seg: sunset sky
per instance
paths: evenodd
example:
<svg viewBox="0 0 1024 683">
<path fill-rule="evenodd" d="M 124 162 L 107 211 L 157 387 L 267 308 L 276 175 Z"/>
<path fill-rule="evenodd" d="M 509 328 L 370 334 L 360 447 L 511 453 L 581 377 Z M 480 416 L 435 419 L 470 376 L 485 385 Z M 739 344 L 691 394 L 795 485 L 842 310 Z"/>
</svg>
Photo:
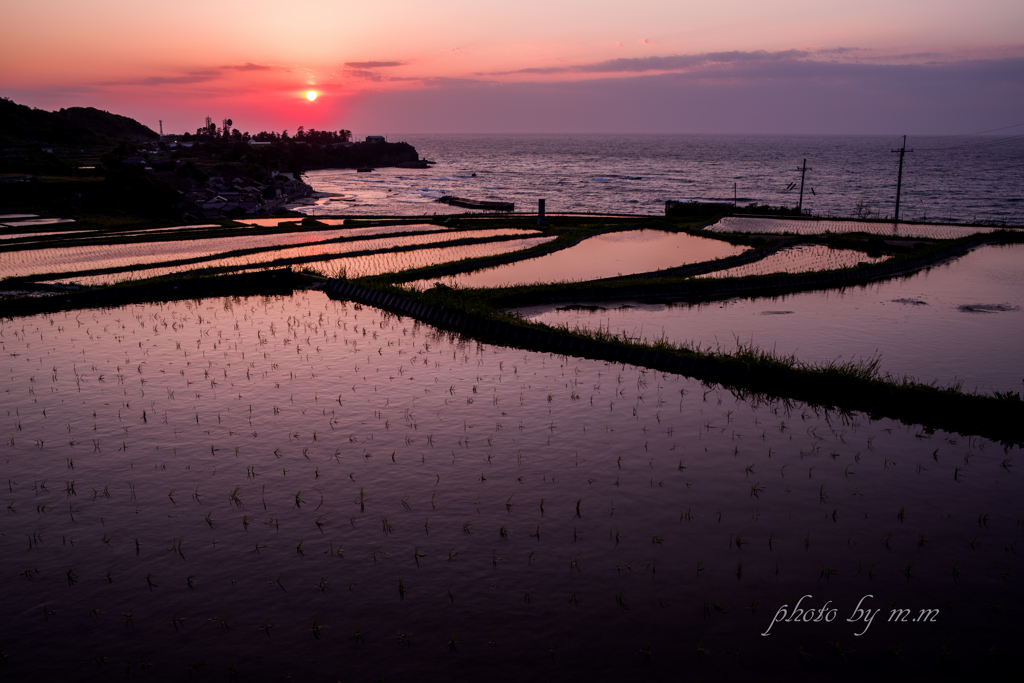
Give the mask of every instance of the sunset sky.
<svg viewBox="0 0 1024 683">
<path fill-rule="evenodd" d="M 4 4 L 0 46 L 0 95 L 41 109 L 91 105 L 136 118 L 155 129 L 162 118 L 166 132 L 196 131 L 206 117 L 231 118 L 239 129 L 349 128 L 358 134 L 478 132 L 853 133 L 963 133 L 1016 124 L 1024 118 L 1024 1 L 1012 0 L 860 0 L 856 2 L 721 0 L 715 3 L 680 0 L 521 0 L 516 4 L 464 0 L 292 1 L 247 0 L 148 2 L 135 0 L 37 0 Z M 311 88 L 321 95 L 312 103 L 304 95 Z"/>
</svg>

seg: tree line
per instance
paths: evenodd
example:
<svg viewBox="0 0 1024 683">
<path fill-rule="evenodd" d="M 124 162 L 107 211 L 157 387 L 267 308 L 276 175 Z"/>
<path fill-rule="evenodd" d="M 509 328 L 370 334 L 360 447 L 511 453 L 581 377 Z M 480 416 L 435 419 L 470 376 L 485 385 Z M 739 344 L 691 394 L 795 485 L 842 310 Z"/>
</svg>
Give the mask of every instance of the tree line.
<svg viewBox="0 0 1024 683">
<path fill-rule="evenodd" d="M 311 145 L 325 145 L 352 142 L 352 132 L 345 129 L 336 131 L 320 130 L 299 126 L 294 135 L 290 135 L 286 129 L 279 133 L 272 131 L 262 131 L 252 135 L 248 131 L 242 132 L 236 128 L 232 128 L 233 123 L 231 119 L 224 119 L 219 127 L 210 117 L 206 117 L 205 125 L 197 129 L 195 135 L 186 132 L 182 137 L 186 140 L 196 137 L 209 139 L 214 138 L 226 139 L 236 142 L 247 142 L 251 140 L 259 142 L 270 142 L 285 141 L 304 142 Z"/>
</svg>

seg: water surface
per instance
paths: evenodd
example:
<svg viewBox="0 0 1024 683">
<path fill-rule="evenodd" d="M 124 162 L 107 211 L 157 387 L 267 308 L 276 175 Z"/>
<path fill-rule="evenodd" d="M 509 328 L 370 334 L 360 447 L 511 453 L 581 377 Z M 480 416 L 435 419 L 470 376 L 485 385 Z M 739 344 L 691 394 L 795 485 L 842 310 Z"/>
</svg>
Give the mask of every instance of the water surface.
<svg viewBox="0 0 1024 683">
<path fill-rule="evenodd" d="M 496 267 L 446 277 L 411 283 L 412 287 L 429 287 L 437 280 L 449 286 L 470 287 L 488 287 L 586 280 L 645 272 L 732 256 L 746 251 L 746 247 L 735 246 L 723 241 L 693 236 L 685 233 L 671 233 L 654 230 L 637 230 L 604 234 L 588 238 L 574 246 L 534 258 Z"/>
<path fill-rule="evenodd" d="M 945 385 L 962 380 L 965 391 L 1021 391 L 1024 387 L 1024 357 L 1020 352 L 1020 341 L 1024 336 L 1024 245 L 982 247 L 948 264 L 936 266 L 905 278 L 837 290 L 807 292 L 777 297 L 741 298 L 695 305 L 608 304 L 604 310 L 539 308 L 523 309 L 523 313 L 540 322 L 604 329 L 650 340 L 665 337 L 674 341 L 733 351 L 737 340 L 813 363 L 881 357 L 880 370 L 899 376 L 909 375 L 923 382 Z"/>
<path fill-rule="evenodd" d="M 839 234 L 855 232 L 862 232 L 895 238 L 955 239 L 978 233 L 991 233 L 995 228 L 975 226 L 928 224 L 885 223 L 850 220 L 804 220 L 735 216 L 728 216 L 705 229 L 714 232 L 741 232 L 750 233 L 815 235 L 829 233 Z"/>
<path fill-rule="evenodd" d="M 685 378 L 624 366 L 467 342 L 379 311 L 300 292 L 290 297 L 212 299 L 35 316 L 3 321 L 2 472 L 8 488 L 0 542 L 4 680 L 104 680 L 142 674 L 157 681 L 208 678 L 388 680 L 422 678 L 425 671 L 460 680 L 678 679 L 680 669 L 713 680 L 841 676 L 899 678 L 943 670 L 964 674 L 990 665 L 990 648 L 1012 652 L 1022 597 L 1006 583 L 1024 569 L 1013 547 L 1020 537 L 1015 448 L 854 414 L 831 415 L 793 403 L 758 404 Z M 779 623 L 763 637 L 778 609 L 802 595 L 816 608 L 830 601 L 841 616 L 830 623 Z M 884 613 L 869 629 L 846 621 L 864 596 Z M 924 622 L 887 622 L 890 606 L 939 610 Z"/>
<path fill-rule="evenodd" d="M 779 273 L 794 273 L 841 269 L 854 267 L 862 264 L 879 262 L 886 257 L 870 257 L 865 252 L 849 249 L 834 249 L 824 245 L 804 244 L 785 248 L 755 262 L 696 276 L 702 278 L 741 277 Z"/>
</svg>

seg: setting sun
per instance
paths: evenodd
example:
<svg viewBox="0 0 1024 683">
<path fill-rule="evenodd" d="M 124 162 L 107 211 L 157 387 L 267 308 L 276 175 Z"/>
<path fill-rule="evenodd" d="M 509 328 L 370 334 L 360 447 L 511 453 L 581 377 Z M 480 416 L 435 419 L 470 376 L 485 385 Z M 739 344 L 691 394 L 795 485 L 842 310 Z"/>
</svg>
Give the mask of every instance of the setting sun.
<svg viewBox="0 0 1024 683">
<path fill-rule="evenodd" d="M 318 92 L 314 90 L 309 90 L 311 91 L 307 91 L 305 95 L 308 100 L 313 101 L 317 98 L 318 94 Z"/>
</svg>

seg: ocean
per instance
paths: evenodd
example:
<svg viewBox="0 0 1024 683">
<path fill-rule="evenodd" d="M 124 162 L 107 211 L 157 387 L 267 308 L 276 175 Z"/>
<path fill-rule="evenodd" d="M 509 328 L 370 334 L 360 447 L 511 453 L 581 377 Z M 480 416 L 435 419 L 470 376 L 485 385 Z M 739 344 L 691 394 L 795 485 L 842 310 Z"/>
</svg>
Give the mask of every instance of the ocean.
<svg viewBox="0 0 1024 683">
<path fill-rule="evenodd" d="M 797 206 L 799 199 L 802 165 L 806 159 L 803 208 L 818 216 L 887 218 L 893 216 L 900 154 L 892 152 L 903 144 L 902 136 L 681 135 L 396 135 L 388 139 L 412 143 L 423 158 L 437 163 L 425 170 L 380 168 L 371 173 L 337 169 L 310 171 L 306 177 L 316 190 L 341 195 L 343 200 L 323 198 L 315 205 L 296 208 L 313 215 L 428 215 L 466 211 L 435 202 L 442 195 L 514 202 L 519 212 L 535 212 L 538 198 L 545 198 L 548 212 L 663 215 L 666 200 L 695 200 Z M 1024 135 L 973 135 L 940 137 L 908 137 L 903 170 L 901 216 L 903 220 L 966 223 L 975 221 L 1024 226 Z"/>
</svg>

